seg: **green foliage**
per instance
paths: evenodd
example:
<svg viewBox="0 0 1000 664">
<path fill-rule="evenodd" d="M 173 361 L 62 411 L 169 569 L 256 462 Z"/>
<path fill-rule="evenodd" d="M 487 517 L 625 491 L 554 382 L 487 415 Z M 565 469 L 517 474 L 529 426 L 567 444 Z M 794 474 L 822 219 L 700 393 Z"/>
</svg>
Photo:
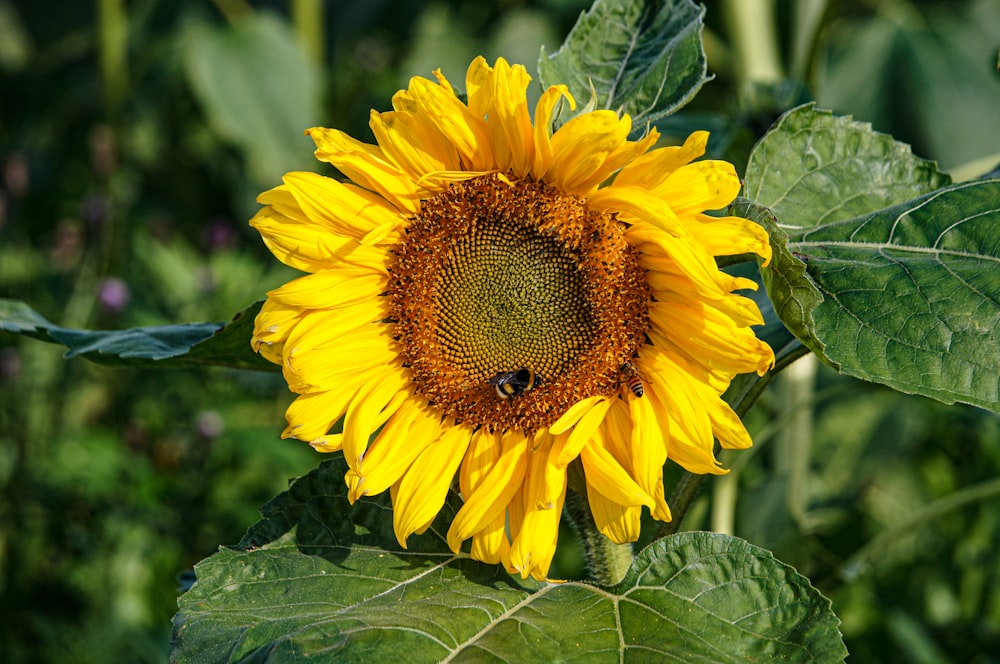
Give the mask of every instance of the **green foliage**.
<svg viewBox="0 0 1000 664">
<path fill-rule="evenodd" d="M 597 107 L 628 113 L 633 120 L 633 135 L 645 133 L 647 125 L 675 112 L 692 98 L 706 81 L 707 64 L 701 40 L 703 8 L 688 0 L 670 0 L 660 3 L 649 3 L 642 0 L 629 0 L 625 2 L 595 2 L 590 11 L 582 15 L 559 50 L 549 57 L 543 49 L 538 65 L 542 85 L 565 84 L 578 103 L 584 106 L 590 98 Z"/>
<path fill-rule="evenodd" d="M 321 465 L 264 508 L 263 519 L 251 528 L 237 549 L 224 549 L 196 567 L 198 581 L 181 599 L 175 623 L 174 662 L 268 661 L 390 661 L 406 651 L 407 661 L 537 661 L 672 657 L 691 662 L 743 662 L 750 655 L 789 661 L 836 662 L 846 656 L 829 603 L 805 579 L 764 551 L 738 539 L 709 533 L 687 533 L 657 542 L 638 555 L 625 578 L 611 589 L 578 582 L 543 584 L 513 579 L 502 570 L 450 552 L 444 534 L 461 501 L 455 494 L 425 535 L 411 537 L 405 551 L 395 543 L 388 497 L 364 498 L 349 506 L 342 478 L 347 466 L 340 457 Z"/>
<path fill-rule="evenodd" d="M 185 30 L 184 65 L 194 91 L 203 105 L 209 122 L 217 134 L 238 146 L 245 155 L 254 182 L 261 187 L 272 187 L 285 172 L 313 168 L 315 162 L 310 159 L 310 141 L 302 135 L 304 128 L 316 126 L 320 119 L 320 81 L 316 63 L 308 59 L 289 26 L 276 17 L 263 13 L 243 15 L 236 24 L 219 26 L 196 21 Z"/>
<path fill-rule="evenodd" d="M 220 322 L 287 279 L 246 224 L 257 192 L 275 185 L 284 170 L 315 167 L 303 128 L 322 123 L 367 140 L 368 108 L 383 110 L 408 77 L 442 67 L 456 86 L 473 55 L 529 63 L 542 48 L 540 83 L 567 83 L 578 101 L 632 113 L 637 134 L 650 122 L 678 141 L 693 129 L 712 129 L 709 155 L 746 165 L 747 197 L 732 210 L 769 228 L 775 256 L 756 298 L 781 368 L 804 353 L 793 335 L 845 372 L 910 392 L 996 408 L 997 383 L 996 181 L 949 187 L 949 179 L 895 138 L 964 179 L 977 177 L 1000 162 L 1000 133 L 991 130 L 1000 96 L 996 66 L 997 0 L 835 3 L 821 20 L 814 3 L 777 3 L 778 67 L 768 82 L 745 80 L 744 64 L 767 47 L 765 36 L 727 23 L 721 3 L 597 1 L 559 45 L 588 0 L 531 0 L 521 3 L 385 3 L 342 3 L 324 22 L 327 54 L 307 57 L 291 20 L 235 3 L 0 3 L 0 85 L 14 93 L 0 108 L 0 330 L 0 367 L 0 636 L 6 661 L 163 661 L 180 577 L 221 542 L 235 542 L 260 505 L 317 463 L 308 446 L 276 441 L 289 396 L 274 367 L 249 352 L 253 306 L 220 330 Z M 681 527 L 716 528 L 728 508 L 721 486 L 738 490 L 731 532 L 742 538 L 681 533 L 640 552 L 630 577 L 614 588 L 526 583 L 446 550 L 442 521 L 403 552 L 394 543 L 383 498 L 345 505 L 337 462 L 319 467 L 271 503 L 239 547 L 222 549 L 198 565 L 198 582 L 181 596 L 174 656 L 178 661 L 283 658 L 292 646 L 331 643 L 334 626 L 355 646 L 338 660 L 389 648 L 400 659 L 402 624 L 422 650 L 478 660 L 493 652 L 578 658 L 724 660 L 725 653 L 700 650 L 717 642 L 743 651 L 756 632 L 754 656 L 836 662 L 845 654 L 829 604 L 808 582 L 759 546 L 795 567 L 832 600 L 851 654 L 858 661 L 993 661 L 1000 648 L 997 496 L 1000 471 L 1000 420 L 989 412 L 912 397 L 821 368 L 814 393 L 802 397 L 776 380 L 746 416 L 756 447 L 723 458 L 734 471 L 701 493 Z M 728 397 L 743 410 L 772 377 L 740 376 Z M 802 108 L 787 114 L 751 155 L 751 148 L 783 111 L 813 97 L 837 114 Z M 771 444 L 776 432 L 802 416 L 794 444 Z M 113 366 L 61 361 L 59 348 L 27 337 L 63 344 L 71 355 Z M 563 532 L 557 558 L 572 559 L 574 542 Z M 782 611 L 799 628 L 784 637 Z M 752 263 L 726 268 L 755 278 Z M 680 473 L 667 464 L 667 491 Z"/>
<path fill-rule="evenodd" d="M 54 325 L 21 301 L 0 299 L 0 331 L 23 334 L 40 340 L 63 344 L 67 349 L 65 358 L 84 357 L 103 364 L 167 368 L 214 365 L 245 369 L 276 370 L 275 366 L 252 351 L 248 341 L 253 329 L 253 321 L 263 302 L 259 302 L 238 313 L 229 324 L 195 323 L 134 328 L 120 331 L 95 331 L 75 330 Z"/>
<path fill-rule="evenodd" d="M 958 400 L 1000 411 L 1000 338 L 995 322 L 1000 314 L 1000 274 L 992 267 L 1000 256 L 995 236 L 1000 223 L 1000 181 L 990 180 L 945 187 L 949 180 L 930 163 L 910 155 L 909 148 L 858 123 L 804 106 L 789 112 L 759 143 L 750 158 L 746 179 L 747 195 L 760 205 L 770 208 L 779 223 L 770 227 L 787 235 L 787 249 L 780 249 L 767 281 L 772 296 L 790 315 L 788 323 L 804 343 L 846 374 L 951 403 Z"/>
</svg>

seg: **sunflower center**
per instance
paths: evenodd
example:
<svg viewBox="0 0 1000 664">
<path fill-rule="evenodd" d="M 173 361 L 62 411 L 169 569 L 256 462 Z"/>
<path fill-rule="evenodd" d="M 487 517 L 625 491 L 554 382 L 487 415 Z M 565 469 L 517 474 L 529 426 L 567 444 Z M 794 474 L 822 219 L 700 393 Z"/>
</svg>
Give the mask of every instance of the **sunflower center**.
<svg viewBox="0 0 1000 664">
<path fill-rule="evenodd" d="M 541 377 L 558 375 L 564 372 L 595 332 L 582 276 L 577 270 L 574 258 L 561 249 L 555 240 L 538 233 L 537 229 L 518 224 L 474 224 L 465 237 L 458 238 L 447 254 L 445 269 L 439 277 L 436 305 L 442 314 L 437 332 L 446 359 L 466 374 L 485 379 L 517 367 L 529 367 Z"/>
<path fill-rule="evenodd" d="M 401 356 L 410 369 L 417 390 L 446 415 L 489 428 L 530 430 L 553 423 L 572 403 L 589 396 L 614 394 L 618 388 L 618 368 L 632 357 L 646 334 L 650 293 L 635 249 L 624 240 L 624 225 L 611 215 L 592 212 L 580 198 L 562 195 L 542 183 L 529 180 L 516 181 L 494 174 L 454 184 L 445 192 L 422 203 L 421 212 L 408 225 L 406 238 L 394 248 L 389 294 Z"/>
</svg>

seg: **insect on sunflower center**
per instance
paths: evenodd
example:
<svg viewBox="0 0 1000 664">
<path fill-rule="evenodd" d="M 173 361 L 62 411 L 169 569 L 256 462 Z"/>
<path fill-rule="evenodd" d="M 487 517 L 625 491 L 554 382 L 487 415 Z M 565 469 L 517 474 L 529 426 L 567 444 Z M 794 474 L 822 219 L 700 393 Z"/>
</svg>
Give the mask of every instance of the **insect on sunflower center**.
<svg viewBox="0 0 1000 664">
<path fill-rule="evenodd" d="M 611 215 L 592 212 L 580 198 L 562 195 L 542 183 L 489 175 L 454 184 L 445 192 L 422 202 L 421 212 L 409 223 L 405 239 L 394 248 L 389 294 L 402 357 L 410 369 L 416 388 L 440 409 L 459 420 L 492 427 L 532 429 L 552 423 L 572 403 L 589 395 L 614 393 L 618 366 L 632 356 L 644 337 L 650 293 L 633 248 L 624 241 L 624 226 Z"/>
</svg>

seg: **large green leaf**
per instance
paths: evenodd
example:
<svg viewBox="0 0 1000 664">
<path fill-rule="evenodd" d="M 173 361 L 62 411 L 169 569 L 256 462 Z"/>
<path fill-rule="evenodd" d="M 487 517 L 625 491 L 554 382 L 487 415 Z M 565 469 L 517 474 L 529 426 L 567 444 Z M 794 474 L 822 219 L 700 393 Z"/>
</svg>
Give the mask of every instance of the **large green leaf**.
<svg viewBox="0 0 1000 664">
<path fill-rule="evenodd" d="M 544 86 L 565 84 L 578 102 L 585 105 L 594 93 L 597 107 L 630 113 L 633 121 L 633 135 L 643 133 L 647 124 L 674 112 L 690 100 L 706 81 L 707 64 L 701 38 L 703 8 L 688 0 L 665 0 L 659 4 L 639 0 L 596 0 L 591 9 L 582 14 L 562 46 L 551 56 L 542 51 L 539 61 L 539 78 Z"/>
<path fill-rule="evenodd" d="M 286 171 L 312 167 L 312 142 L 302 135 L 304 130 L 318 123 L 321 116 L 321 77 L 317 66 L 307 57 L 287 23 L 264 12 L 248 13 L 231 24 L 211 25 L 193 22 L 185 30 L 184 62 L 186 74 L 211 126 L 218 134 L 239 147 L 247 159 L 250 174 L 259 186 L 273 186 Z"/>
<path fill-rule="evenodd" d="M 807 256 L 808 272 L 825 297 L 813 314 L 828 357 L 840 366 L 841 371 L 863 379 L 883 383 L 903 392 L 921 394 L 949 403 L 960 400 L 1000 412 L 1000 179 L 955 185 L 863 217 L 790 234 L 791 245 Z"/>
<path fill-rule="evenodd" d="M 776 237 L 787 233 L 787 247 L 778 252 L 764 279 L 781 318 L 804 343 L 844 373 L 950 403 L 961 401 L 1000 411 L 1000 181 L 988 180 L 952 186 L 932 163 L 913 156 L 908 147 L 859 123 L 805 106 L 789 112 L 756 146 L 746 173 L 746 196 L 771 210 L 777 218 Z M 799 296 L 817 291 L 824 297 Z"/>
<path fill-rule="evenodd" d="M 208 323 L 191 323 L 135 328 L 117 331 L 85 330 L 66 328 L 53 324 L 23 302 L 16 300 L 0 299 L 0 331 L 28 336 L 45 341 L 61 344 L 67 348 L 65 358 L 82 357 L 104 364 L 167 368 L 214 365 L 245 369 L 278 370 L 275 366 L 252 351 L 250 344 L 253 322 L 263 302 L 258 302 L 239 313 L 228 324 Z"/>
<path fill-rule="evenodd" d="M 787 112 L 754 148 L 747 166 L 745 181 L 746 197 L 774 212 L 782 227 L 811 227 L 857 217 L 919 196 L 951 183 L 948 176 L 939 172 L 934 163 L 914 156 L 907 145 L 896 141 L 890 136 L 872 130 L 870 125 L 814 108 L 811 103 Z"/>
<path fill-rule="evenodd" d="M 839 662 L 846 655 L 830 604 L 803 578 L 765 551 L 733 537 L 707 533 L 686 533 L 661 540 L 640 553 L 623 581 L 610 589 L 577 582 L 544 584 L 511 578 L 502 569 L 478 563 L 448 550 L 444 534 L 460 500 L 453 495 L 427 533 L 410 538 L 408 550 L 399 549 L 392 532 L 390 506 L 385 495 L 348 504 L 343 479 L 345 463 L 338 457 L 301 479 L 263 509 L 263 519 L 250 530 L 237 549 L 224 549 L 196 566 L 197 582 L 181 597 L 175 622 L 173 662 L 296 661 L 434 662 L 444 660 L 460 662 L 644 661 L 743 662 L 748 658 L 810 662 Z"/>
</svg>

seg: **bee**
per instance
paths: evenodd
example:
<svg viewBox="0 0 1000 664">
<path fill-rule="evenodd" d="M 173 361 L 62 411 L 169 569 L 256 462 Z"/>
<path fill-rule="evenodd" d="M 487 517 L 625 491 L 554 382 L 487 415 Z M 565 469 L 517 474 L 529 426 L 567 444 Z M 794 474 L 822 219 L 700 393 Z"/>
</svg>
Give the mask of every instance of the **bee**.
<svg viewBox="0 0 1000 664">
<path fill-rule="evenodd" d="M 530 368 L 522 367 L 515 371 L 498 373 L 487 382 L 494 387 L 498 395 L 503 399 L 520 396 L 538 385 L 541 381 L 541 377 Z"/>
<path fill-rule="evenodd" d="M 643 382 L 635 367 L 629 362 L 622 364 L 619 370 L 623 381 L 636 397 L 642 397 L 644 393 Z"/>
</svg>

